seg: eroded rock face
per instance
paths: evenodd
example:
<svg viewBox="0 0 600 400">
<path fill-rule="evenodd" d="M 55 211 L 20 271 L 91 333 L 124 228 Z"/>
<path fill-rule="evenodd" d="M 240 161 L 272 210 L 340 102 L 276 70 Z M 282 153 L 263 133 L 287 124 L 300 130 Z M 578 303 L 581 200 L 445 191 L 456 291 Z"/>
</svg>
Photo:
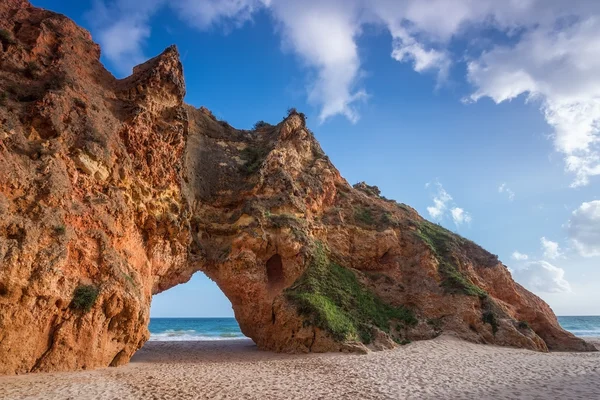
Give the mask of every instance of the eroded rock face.
<svg viewBox="0 0 600 400">
<path fill-rule="evenodd" d="M 173 47 L 134 69 L 132 76 L 117 81 L 99 62 L 100 51 L 88 33 L 63 16 L 33 7 L 25 0 L 4 0 L 0 5 L 0 288 L 0 374 L 81 369 L 124 364 L 147 339 L 151 296 L 188 280 L 195 271 L 202 271 L 215 281 L 231 301 L 242 331 L 264 349 L 280 351 L 363 351 L 393 347 L 395 342 L 432 338 L 448 330 L 467 340 L 540 350 L 593 350 L 592 346 L 561 329 L 551 309 L 543 301 L 513 281 L 506 267 L 479 246 L 424 220 L 410 207 L 379 197 L 379 189 L 363 184 L 351 188 L 330 162 L 305 124 L 303 115 L 294 111 L 277 126 L 264 124 L 254 131 L 237 130 L 213 117 L 209 111 L 184 105 L 185 86 L 177 50 Z"/>
</svg>

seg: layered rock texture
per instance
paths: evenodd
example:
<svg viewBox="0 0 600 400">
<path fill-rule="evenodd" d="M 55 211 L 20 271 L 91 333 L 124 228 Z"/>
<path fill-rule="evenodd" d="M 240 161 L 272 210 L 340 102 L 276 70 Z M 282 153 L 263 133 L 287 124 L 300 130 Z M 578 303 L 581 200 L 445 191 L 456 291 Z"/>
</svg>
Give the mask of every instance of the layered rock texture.
<svg viewBox="0 0 600 400">
<path fill-rule="evenodd" d="M 303 115 L 293 110 L 279 125 L 259 123 L 254 130 L 236 130 L 203 108 L 196 109 L 183 103 L 185 88 L 177 50 L 173 47 L 134 69 L 132 76 L 118 81 L 99 62 L 100 50 L 87 32 L 63 16 L 31 6 L 26 0 L 2 0 L 0 12 L 0 374 L 66 370 L 122 365 L 147 341 L 151 296 L 187 281 L 199 270 L 214 280 L 231 301 L 242 331 L 264 349 L 287 352 L 356 351 L 389 348 L 408 340 L 429 339 L 448 331 L 470 341 L 534 349 L 588 351 L 593 347 L 561 329 L 552 311 L 543 301 L 513 281 L 507 267 L 477 245 L 421 218 L 411 207 L 380 197 L 378 189 L 364 184 L 350 186 L 331 163 L 307 127 Z"/>
</svg>

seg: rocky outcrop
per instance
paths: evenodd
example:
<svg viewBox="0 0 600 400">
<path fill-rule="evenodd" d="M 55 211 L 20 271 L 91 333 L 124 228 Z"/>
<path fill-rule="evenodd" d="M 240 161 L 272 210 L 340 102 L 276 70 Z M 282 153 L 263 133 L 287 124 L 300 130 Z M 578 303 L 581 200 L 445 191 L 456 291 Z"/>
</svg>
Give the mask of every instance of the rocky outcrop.
<svg viewBox="0 0 600 400">
<path fill-rule="evenodd" d="M 479 246 L 421 218 L 412 208 L 380 197 L 378 189 L 362 183 L 352 188 L 329 161 L 305 123 L 304 116 L 293 109 L 279 125 L 260 124 L 252 131 L 236 130 L 203 108 L 196 109 L 183 103 L 185 92 L 181 62 L 174 47 L 134 69 L 132 76 L 117 81 L 99 62 L 100 50 L 88 33 L 63 16 L 37 8 L 24 0 L 4 0 L 0 6 L 0 374 L 81 369 L 124 364 L 147 339 L 151 296 L 188 280 L 200 270 L 214 280 L 231 301 L 242 331 L 264 349 L 290 352 L 353 351 L 389 348 L 405 341 L 431 338 L 448 331 L 466 340 L 540 350 L 593 350 L 592 346 L 562 330 L 548 305 L 513 281 L 506 267 Z"/>
</svg>

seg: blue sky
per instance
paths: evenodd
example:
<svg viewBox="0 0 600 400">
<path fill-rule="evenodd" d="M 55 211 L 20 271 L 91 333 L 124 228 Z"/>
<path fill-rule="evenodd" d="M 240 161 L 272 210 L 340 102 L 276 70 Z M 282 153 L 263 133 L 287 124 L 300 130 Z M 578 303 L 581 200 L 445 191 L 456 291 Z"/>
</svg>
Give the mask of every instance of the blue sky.
<svg viewBox="0 0 600 400">
<path fill-rule="evenodd" d="M 119 78 L 129 74 L 132 66 L 159 53 L 170 44 L 177 44 L 184 64 L 188 104 L 207 107 L 237 128 L 249 128 L 259 119 L 277 123 L 291 105 L 307 113 L 309 125 L 336 166 L 351 184 L 363 180 L 380 187 L 384 196 L 412 205 L 424 216 L 475 241 L 500 257 L 520 283 L 547 300 L 558 315 L 600 315 L 600 134 L 600 3 L 593 1 L 562 1 L 498 2 L 490 0 L 372 1 L 213 0 L 147 1 L 142 7 L 132 0 L 82 1 L 32 0 L 35 5 L 63 13 L 91 31 L 95 41 L 102 45 L 102 62 Z M 215 285 L 199 272 L 190 282 L 154 297 L 152 316 L 232 316 L 230 305 Z"/>
</svg>

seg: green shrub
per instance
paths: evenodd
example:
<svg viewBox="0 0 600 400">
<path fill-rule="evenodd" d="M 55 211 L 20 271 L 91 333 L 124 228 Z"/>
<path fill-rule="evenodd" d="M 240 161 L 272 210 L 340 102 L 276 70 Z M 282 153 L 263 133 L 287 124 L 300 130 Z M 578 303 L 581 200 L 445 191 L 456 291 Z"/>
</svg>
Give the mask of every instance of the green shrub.
<svg viewBox="0 0 600 400">
<path fill-rule="evenodd" d="M 66 74 L 61 72 L 55 74 L 46 82 L 45 87 L 47 91 L 56 91 L 60 90 L 64 88 L 68 85 L 73 85 L 73 81 L 69 78 L 68 78 Z"/>
<path fill-rule="evenodd" d="M 388 333 L 392 321 L 400 322 L 406 325 L 416 325 L 418 321 L 413 312 L 403 306 L 395 307 L 385 303 L 370 290 L 362 285 L 352 271 L 329 261 L 322 243 L 317 243 L 314 249 L 311 263 L 303 275 L 286 292 L 286 297 L 297 306 L 300 313 L 308 318 L 316 326 L 327 331 L 337 340 L 360 340 L 368 344 L 371 339 L 373 325 Z"/>
<path fill-rule="evenodd" d="M 73 308 L 85 312 L 89 312 L 95 303 L 99 294 L 99 288 L 93 285 L 79 285 L 75 290 L 73 295 L 72 304 L 71 302 Z"/>
<path fill-rule="evenodd" d="M 370 196 L 379 198 L 380 196 L 381 198 L 381 193 L 380 189 L 376 186 L 372 186 L 363 181 L 363 182 L 356 183 L 353 187 L 354 188 L 363 192 Z"/>
<path fill-rule="evenodd" d="M 392 214 L 388 212 L 384 212 L 382 215 L 380 220 L 383 225 L 388 226 L 396 226 L 398 225 L 398 221 L 396 219 Z"/>
<path fill-rule="evenodd" d="M 521 329 L 532 329 L 527 321 L 519 321 L 518 324 L 518 328 Z"/>
<path fill-rule="evenodd" d="M 493 334 L 495 335 L 497 333 L 498 329 L 498 323 L 495 314 L 491 311 L 485 311 L 482 315 L 482 320 L 483 322 L 491 325 Z"/>
<path fill-rule="evenodd" d="M 54 231 L 58 234 L 60 235 L 64 235 L 66 232 L 66 226 L 64 225 L 59 225 L 55 227 L 54 226 Z"/>
<path fill-rule="evenodd" d="M 442 286 L 448 293 L 455 294 L 462 294 L 470 296 L 476 296 L 480 298 L 486 298 L 488 295 L 484 290 L 474 284 L 465 276 L 458 269 L 454 253 L 459 251 L 460 247 L 466 240 L 440 226 L 424 220 L 419 225 L 418 233 L 419 238 L 425 242 L 439 262 L 439 272 L 442 278 Z"/>
<path fill-rule="evenodd" d="M 40 65 L 33 61 L 31 61 L 26 64 L 25 71 L 25 75 L 30 78 L 32 79 L 37 78 L 41 70 Z"/>
<path fill-rule="evenodd" d="M 268 123 L 262 120 L 255 122 L 253 129 L 256 130 L 258 130 L 264 128 L 266 128 L 272 126 Z"/>
<path fill-rule="evenodd" d="M 289 227 L 296 226 L 300 224 L 300 222 L 297 217 L 291 214 L 271 214 L 269 211 L 265 212 L 265 216 L 268 217 L 272 225 L 277 228 Z"/>
<path fill-rule="evenodd" d="M 241 168 L 243 172 L 249 175 L 259 170 L 259 169 L 270 150 L 260 147 L 246 147 L 242 152 L 241 157 L 245 160 L 245 164 Z"/>
<path fill-rule="evenodd" d="M 438 330 L 442 328 L 443 326 L 443 322 L 441 318 L 432 318 L 427 320 L 427 324 L 431 326 L 435 329 Z"/>
<path fill-rule="evenodd" d="M 4 29 L 0 29 L 0 42 L 1 42 L 6 45 L 12 45 L 16 43 L 16 42 L 10 31 Z"/>
<path fill-rule="evenodd" d="M 135 287 L 137 286 L 135 281 L 133 277 L 127 273 L 121 272 L 121 273 L 123 277 L 131 286 Z"/>
<path fill-rule="evenodd" d="M 396 206 L 401 209 L 407 212 L 411 213 L 413 211 L 410 207 L 403 203 L 396 203 Z"/>
<path fill-rule="evenodd" d="M 302 120 L 305 125 L 306 121 L 307 118 L 305 114 L 301 112 L 298 112 L 296 108 L 292 107 L 287 109 L 287 117 L 289 117 L 293 115 L 298 115 Z"/>
<path fill-rule="evenodd" d="M 309 239 L 306 233 L 306 226 L 304 221 L 291 214 L 273 214 L 268 211 L 265 211 L 265 215 L 269 220 L 272 226 L 276 228 L 289 228 L 296 240 L 301 242 L 307 244 L 309 243 Z"/>
<path fill-rule="evenodd" d="M 375 221 L 374 220 L 371 210 L 367 208 L 363 207 L 356 207 L 354 211 L 354 216 L 357 221 L 365 225 L 373 225 Z"/>
</svg>

